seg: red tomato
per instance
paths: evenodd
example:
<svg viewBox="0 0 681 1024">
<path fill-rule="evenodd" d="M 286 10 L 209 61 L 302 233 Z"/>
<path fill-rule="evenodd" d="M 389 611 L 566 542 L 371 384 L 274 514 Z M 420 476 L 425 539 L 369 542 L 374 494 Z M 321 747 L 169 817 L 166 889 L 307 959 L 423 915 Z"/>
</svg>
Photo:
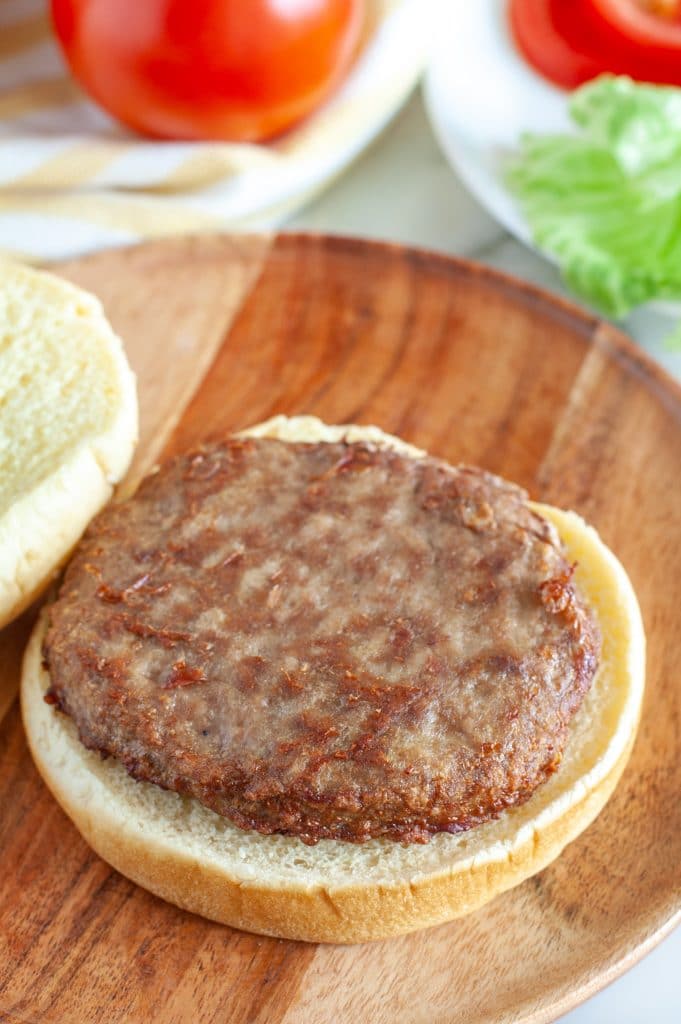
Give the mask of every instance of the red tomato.
<svg viewBox="0 0 681 1024">
<path fill-rule="evenodd" d="M 520 50 L 532 66 L 555 84 L 571 89 L 603 73 L 625 74 L 641 81 L 681 85 L 681 21 L 645 10 L 637 0 L 509 0 L 509 18 L 513 34 Z"/>
<path fill-rule="evenodd" d="M 603 60 L 599 56 L 598 40 L 594 39 L 592 27 L 587 27 L 585 6 L 582 0 L 567 4 L 562 0 L 511 0 L 509 8 L 510 24 L 518 47 L 531 65 L 549 80 L 562 87 L 572 89 L 603 72 Z"/>
<path fill-rule="evenodd" d="M 73 73 L 88 93 L 110 113 L 136 131 L 164 138 L 258 141 L 274 137 L 311 112 L 330 92 L 348 68 L 357 47 L 364 16 L 365 0 L 50 0 L 55 28 Z"/>
<path fill-rule="evenodd" d="M 612 28 L 617 35 L 638 46 L 655 48 L 658 56 L 662 53 L 673 56 L 677 61 L 681 60 L 681 3 L 655 0 L 591 0 L 594 9 L 604 22 Z"/>
</svg>

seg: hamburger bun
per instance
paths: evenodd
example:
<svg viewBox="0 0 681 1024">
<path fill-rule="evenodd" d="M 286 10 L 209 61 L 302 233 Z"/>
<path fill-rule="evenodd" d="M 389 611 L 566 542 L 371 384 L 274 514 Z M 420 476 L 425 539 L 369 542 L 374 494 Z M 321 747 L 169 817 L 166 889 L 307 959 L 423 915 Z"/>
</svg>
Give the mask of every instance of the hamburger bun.
<svg viewBox="0 0 681 1024">
<path fill-rule="evenodd" d="M 403 845 L 385 838 L 359 844 L 325 839 L 310 847 L 295 837 L 243 831 L 193 799 L 132 779 L 115 759 L 104 760 L 81 744 L 71 719 L 55 713 L 42 699 L 50 683 L 40 655 L 47 614 L 37 624 L 25 656 L 22 680 L 23 718 L 34 759 L 49 788 L 90 845 L 118 871 L 171 903 L 211 919 L 254 932 L 300 940 L 348 943 L 382 938 L 445 922 L 471 911 L 545 867 L 594 819 L 612 792 L 631 752 L 643 696 L 645 643 L 642 622 L 634 592 L 622 566 L 592 528 L 575 514 L 539 504 L 534 507 L 556 526 L 577 569 L 577 582 L 596 616 L 602 635 L 602 657 L 596 679 L 570 727 L 570 736 L 560 767 L 525 803 L 502 812 L 498 818 L 456 835 L 439 833 L 426 844 Z M 396 447 L 417 458 L 421 452 L 371 427 L 328 427 L 311 417 L 276 418 L 245 433 L 303 441 L 367 440 Z"/>
<path fill-rule="evenodd" d="M 127 363 L 120 340 L 113 333 L 96 298 L 53 275 L 8 262 L 0 264 L 0 628 L 29 605 L 59 568 L 91 519 L 106 502 L 129 465 L 137 437 L 137 406 L 134 376 Z"/>
</svg>

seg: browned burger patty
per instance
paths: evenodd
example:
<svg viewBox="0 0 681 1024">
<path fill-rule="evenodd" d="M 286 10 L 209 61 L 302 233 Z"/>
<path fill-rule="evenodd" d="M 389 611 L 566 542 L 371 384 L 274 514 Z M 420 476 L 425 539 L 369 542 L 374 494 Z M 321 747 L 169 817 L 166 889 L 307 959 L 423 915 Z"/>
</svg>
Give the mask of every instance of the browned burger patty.
<svg viewBox="0 0 681 1024">
<path fill-rule="evenodd" d="M 173 460 L 143 483 L 134 499 L 110 507 L 93 522 L 68 568 L 43 649 L 52 682 L 48 698 L 74 719 L 83 744 L 121 761 L 131 775 L 196 798 L 243 828 L 295 835 L 310 843 L 322 838 L 359 841 L 383 835 L 404 841 L 425 841 L 432 832 L 465 830 L 526 799 L 559 763 L 568 725 L 591 683 L 598 659 L 598 631 L 575 588 L 555 530 L 529 508 L 524 491 L 476 468 L 454 468 L 432 458 L 415 459 L 371 445 L 234 439 Z"/>
</svg>

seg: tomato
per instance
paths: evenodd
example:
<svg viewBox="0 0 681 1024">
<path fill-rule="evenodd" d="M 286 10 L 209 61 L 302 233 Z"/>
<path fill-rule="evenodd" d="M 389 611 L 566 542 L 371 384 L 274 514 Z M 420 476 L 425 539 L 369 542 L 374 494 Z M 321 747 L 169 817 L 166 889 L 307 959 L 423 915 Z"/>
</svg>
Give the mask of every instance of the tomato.
<svg viewBox="0 0 681 1024">
<path fill-rule="evenodd" d="M 73 73 L 85 90 L 107 111 L 133 129 L 157 137 L 191 140 L 201 139 L 259 141 L 276 136 L 310 113 L 335 88 L 354 56 L 364 21 L 365 0 L 51 0 L 54 27 Z"/>
<path fill-rule="evenodd" d="M 511 0 L 509 11 L 510 24 L 519 49 L 531 65 L 545 77 L 564 88 L 572 89 L 603 72 L 603 60 L 599 56 L 599 39 L 594 37 L 593 27 L 587 20 L 587 11 L 582 0 L 567 4 L 562 0 Z"/>
<path fill-rule="evenodd" d="M 510 0 L 509 17 L 511 28 L 519 49 L 533 67 L 555 84 L 570 90 L 602 73 L 625 74 L 641 81 L 681 85 L 681 15 L 670 17 L 652 13 L 652 5 L 647 9 L 637 0 Z"/>
<path fill-rule="evenodd" d="M 650 0 L 647 4 L 641 0 L 592 0 L 592 6 L 606 25 L 610 26 L 619 37 L 624 38 L 641 47 L 654 47 L 658 57 L 662 54 L 671 55 L 677 60 L 681 60 L 681 3 Z"/>
</svg>

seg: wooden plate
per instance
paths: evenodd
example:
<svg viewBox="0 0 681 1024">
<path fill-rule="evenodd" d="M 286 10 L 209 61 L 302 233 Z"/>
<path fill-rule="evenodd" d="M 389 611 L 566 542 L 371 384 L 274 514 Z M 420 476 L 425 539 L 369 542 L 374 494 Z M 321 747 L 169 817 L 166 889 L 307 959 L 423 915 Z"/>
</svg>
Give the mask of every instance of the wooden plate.
<svg viewBox="0 0 681 1024">
<path fill-rule="evenodd" d="M 136 479 L 159 455 L 281 412 L 312 412 L 332 421 L 374 422 L 452 461 L 469 460 L 523 483 L 538 498 L 578 509 L 622 558 L 638 591 L 649 636 L 649 681 L 643 720 L 632 760 L 614 797 L 592 827 L 545 872 L 465 920 L 403 938 L 356 948 L 315 946 L 256 937 L 211 924 L 167 905 L 122 878 L 92 854 L 41 784 L 27 752 L 16 703 L 5 717 L 0 738 L 0 1019 L 17 1022 L 212 1022 L 288 1024 L 547 1021 L 570 1009 L 634 963 L 672 928 L 681 915 L 681 629 L 681 391 L 617 331 L 526 285 L 468 263 L 405 249 L 327 238 L 283 236 L 169 241 L 100 255 L 62 266 L 61 273 L 97 292 L 126 343 L 141 384 L 142 440 L 132 475 Z M 5 697 L 13 691 L 26 622 L 1 635 Z"/>
</svg>

